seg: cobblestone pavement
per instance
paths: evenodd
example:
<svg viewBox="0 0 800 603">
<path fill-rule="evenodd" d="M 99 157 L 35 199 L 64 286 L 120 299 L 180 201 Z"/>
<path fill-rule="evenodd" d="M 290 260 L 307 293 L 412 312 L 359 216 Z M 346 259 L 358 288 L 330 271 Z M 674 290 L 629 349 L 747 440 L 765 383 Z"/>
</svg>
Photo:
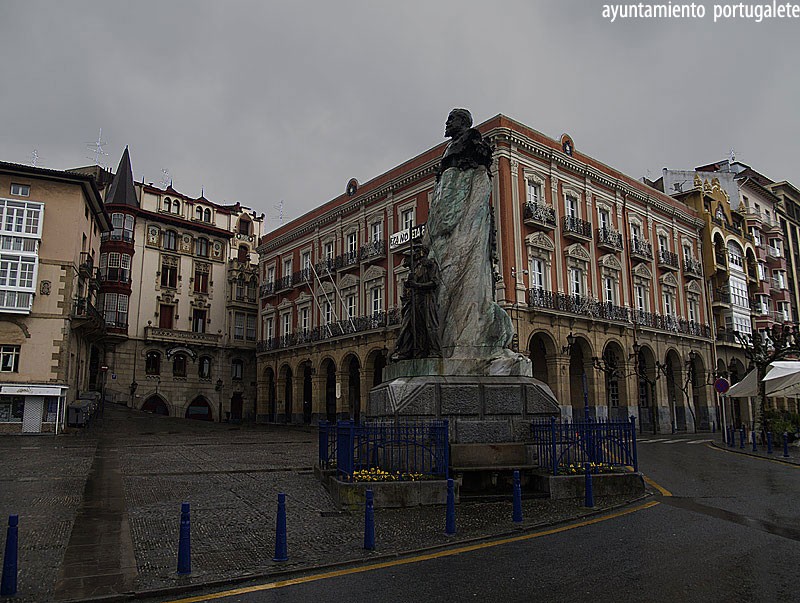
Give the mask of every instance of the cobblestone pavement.
<svg viewBox="0 0 800 603">
<path fill-rule="evenodd" d="M 339 512 L 313 473 L 317 442 L 316 432 L 308 428 L 280 426 L 236 426 L 154 416 L 120 407 L 109 407 L 103 420 L 86 433 L 60 436 L 0 437 L 0 487 L 0 514 L 20 514 L 20 554 L 19 591 L 15 601 L 77 600 L 90 595 L 63 578 L 71 578 L 65 552 L 83 532 L 80 523 L 73 528 L 77 516 L 86 521 L 84 489 L 88 497 L 98 489 L 85 486 L 96 454 L 116 453 L 126 509 L 117 523 L 129 531 L 137 566 L 132 590 L 139 592 L 236 580 L 351 561 L 369 560 L 382 555 L 428 548 L 518 530 L 511 521 L 511 502 L 461 503 L 457 509 L 457 536 L 444 535 L 444 507 L 375 510 L 376 552 L 363 551 L 363 514 Z M 526 528 L 577 518 L 587 514 L 580 501 L 555 501 L 532 499 L 523 501 Z M 176 575 L 180 503 L 191 503 L 192 574 L 184 578 Z M 278 492 L 286 492 L 289 562 L 273 563 Z M 131 585 L 107 575 L 105 591 L 92 591 L 96 596 L 130 592 Z M 630 502 L 620 498 L 595 499 L 598 509 Z M 122 550 L 104 550 L 110 566 L 118 566 L 113 557 L 125 556 Z"/>
</svg>

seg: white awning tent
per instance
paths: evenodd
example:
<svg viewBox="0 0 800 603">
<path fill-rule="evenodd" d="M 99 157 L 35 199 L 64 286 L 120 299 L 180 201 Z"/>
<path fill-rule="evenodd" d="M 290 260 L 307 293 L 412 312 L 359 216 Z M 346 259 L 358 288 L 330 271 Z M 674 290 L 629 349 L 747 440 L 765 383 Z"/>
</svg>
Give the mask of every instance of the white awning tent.
<svg viewBox="0 0 800 603">
<path fill-rule="evenodd" d="M 767 368 L 767 374 L 763 380 L 767 396 L 786 397 L 800 396 L 800 361 L 774 361 Z M 757 372 L 754 368 L 740 382 L 732 386 L 727 393 L 727 396 L 740 398 L 759 397 L 758 389 Z"/>
</svg>

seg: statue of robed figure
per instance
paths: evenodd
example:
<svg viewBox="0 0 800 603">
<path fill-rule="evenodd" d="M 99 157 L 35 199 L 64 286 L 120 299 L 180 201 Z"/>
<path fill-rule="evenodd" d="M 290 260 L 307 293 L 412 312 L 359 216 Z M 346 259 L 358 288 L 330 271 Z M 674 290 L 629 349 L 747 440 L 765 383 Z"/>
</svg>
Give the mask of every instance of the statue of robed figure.
<svg viewBox="0 0 800 603">
<path fill-rule="evenodd" d="M 409 269 L 409 275 L 405 282 L 402 300 L 402 319 L 401 328 L 392 357 L 393 361 L 415 358 L 440 357 L 441 353 L 439 341 L 439 324 L 437 308 L 437 296 L 439 275 L 436 263 L 428 257 L 428 248 L 415 244 L 412 239 L 410 250 L 404 261 L 404 265 Z"/>
</svg>

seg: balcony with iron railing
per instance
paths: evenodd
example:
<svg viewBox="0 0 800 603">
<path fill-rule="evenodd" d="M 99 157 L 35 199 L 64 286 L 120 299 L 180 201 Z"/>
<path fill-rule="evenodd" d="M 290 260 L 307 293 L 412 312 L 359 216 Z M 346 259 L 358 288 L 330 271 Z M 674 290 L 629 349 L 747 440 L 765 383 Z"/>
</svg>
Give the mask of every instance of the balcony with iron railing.
<svg viewBox="0 0 800 603">
<path fill-rule="evenodd" d="M 554 208 L 543 203 L 526 203 L 523 207 L 523 220 L 526 225 L 534 227 L 541 227 L 549 230 L 555 228 L 556 224 L 556 218 Z"/>
<path fill-rule="evenodd" d="M 392 328 L 400 324 L 401 313 L 399 309 L 393 309 L 386 312 L 379 312 L 372 314 L 334 322 L 330 324 L 275 337 L 265 340 L 259 341 L 257 345 L 257 352 L 262 353 L 296 346 L 309 345 L 319 342 L 378 329 Z"/>
<path fill-rule="evenodd" d="M 712 303 L 716 305 L 723 305 L 727 306 L 731 304 L 731 299 L 730 290 L 726 287 L 722 287 L 720 288 L 712 289 Z"/>
<path fill-rule="evenodd" d="M 710 338 L 710 327 L 706 325 L 673 316 L 663 316 L 658 314 L 615 305 L 610 302 L 602 302 L 589 297 L 551 292 L 538 287 L 528 290 L 528 305 L 531 309 L 574 314 L 586 317 L 590 319 L 606 321 L 617 321 L 661 330 L 677 332 L 694 336 Z"/>
<path fill-rule="evenodd" d="M 348 251 L 338 256 L 334 260 L 334 268 L 337 270 L 345 270 L 356 267 L 358 266 L 360 259 L 360 253 L 359 249 L 353 249 L 355 250 Z"/>
<path fill-rule="evenodd" d="M 81 252 L 80 254 L 78 270 L 80 275 L 85 278 L 89 278 L 94 276 L 94 259 L 92 255 L 86 252 Z"/>
<path fill-rule="evenodd" d="M 221 334 L 204 333 L 164 328 L 152 326 L 148 326 L 144 328 L 145 341 L 155 341 L 185 343 L 191 343 L 203 345 L 217 345 L 221 342 L 222 336 Z"/>
<path fill-rule="evenodd" d="M 376 240 L 362 246 L 360 250 L 360 258 L 362 262 L 371 262 L 385 257 L 387 244 L 385 240 Z"/>
<path fill-rule="evenodd" d="M 282 277 L 278 279 L 275 283 L 275 291 L 278 292 L 287 289 L 291 288 L 293 284 L 292 281 L 292 275 L 290 274 Z"/>
<path fill-rule="evenodd" d="M 679 267 L 679 256 L 675 253 L 664 249 L 660 249 L 658 256 L 658 267 L 666 269 L 677 270 Z"/>
<path fill-rule="evenodd" d="M 629 242 L 629 252 L 632 258 L 632 259 L 649 261 L 653 259 L 653 252 L 652 245 L 650 242 L 638 237 L 632 237 Z"/>
<path fill-rule="evenodd" d="M 563 216 L 562 221 L 563 234 L 568 237 L 580 240 L 592 240 L 592 227 L 591 223 L 576 217 L 568 216 Z"/>
<path fill-rule="evenodd" d="M 101 332 L 105 332 L 107 326 L 103 316 L 95 307 L 89 298 L 82 297 L 75 300 L 72 311 L 72 325 L 74 329 L 94 333 Z"/>
<path fill-rule="evenodd" d="M 261 285 L 260 288 L 259 294 L 261 298 L 267 297 L 276 293 L 275 288 L 275 282 L 268 282 Z"/>
<path fill-rule="evenodd" d="M 621 233 L 614 229 L 606 227 L 599 227 L 597 230 L 597 246 L 613 251 L 621 251 L 623 247 L 623 238 Z"/>
<path fill-rule="evenodd" d="M 691 277 L 695 277 L 702 278 L 702 262 L 699 260 L 688 256 L 684 256 L 684 272 L 686 276 Z"/>
<path fill-rule="evenodd" d="M 735 224 L 730 224 L 726 223 L 725 226 L 725 230 L 729 232 L 734 234 L 741 235 L 742 233 L 742 228 L 739 226 Z"/>
</svg>

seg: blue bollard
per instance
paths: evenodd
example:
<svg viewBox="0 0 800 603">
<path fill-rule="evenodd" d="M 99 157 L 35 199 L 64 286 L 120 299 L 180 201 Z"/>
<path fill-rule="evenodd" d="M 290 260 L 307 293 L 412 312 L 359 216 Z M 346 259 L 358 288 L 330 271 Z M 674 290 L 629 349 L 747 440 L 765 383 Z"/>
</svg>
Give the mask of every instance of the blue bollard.
<svg viewBox="0 0 800 603">
<path fill-rule="evenodd" d="M 771 431 L 767 433 L 767 453 L 772 455 L 773 451 L 773 436 Z"/>
<path fill-rule="evenodd" d="M 752 450 L 753 452 L 757 452 L 756 435 L 755 431 L 753 431 L 752 434 Z"/>
<path fill-rule="evenodd" d="M 456 533 L 455 508 L 454 483 L 454 479 L 450 478 L 447 481 L 447 499 L 446 522 L 446 535 L 452 535 Z"/>
<path fill-rule="evenodd" d="M 520 523 L 523 521 L 523 517 L 521 495 L 521 488 L 520 475 L 518 470 L 515 470 L 513 474 L 513 504 L 512 521 L 516 523 Z"/>
<path fill-rule="evenodd" d="M 372 490 L 368 489 L 366 493 L 365 520 L 364 545 L 364 549 L 371 551 L 375 549 L 374 516 L 374 496 Z"/>
<path fill-rule="evenodd" d="M 784 432 L 783 437 L 783 455 L 784 459 L 789 457 L 788 448 L 788 433 Z"/>
<path fill-rule="evenodd" d="M 589 463 L 584 463 L 585 473 L 585 507 L 594 508 L 594 501 L 592 481 L 592 476 Z"/>
<path fill-rule="evenodd" d="M 191 573 L 191 554 L 190 531 L 190 503 L 184 502 L 181 507 L 181 512 L 179 536 L 179 543 L 177 573 L 180 575 L 186 575 Z"/>
<path fill-rule="evenodd" d="M 276 523 L 276 533 L 274 562 L 283 562 L 288 560 L 286 522 L 285 493 L 278 493 L 278 509 Z"/>
<path fill-rule="evenodd" d="M 740 445 L 739 447 L 740 449 L 744 449 L 744 438 L 745 440 L 744 428 L 740 428 Z"/>
<path fill-rule="evenodd" d="M 16 595 L 17 591 L 18 559 L 18 515 L 9 515 L 2 572 L 2 580 L 0 584 L 0 596 L 7 597 Z"/>
</svg>

